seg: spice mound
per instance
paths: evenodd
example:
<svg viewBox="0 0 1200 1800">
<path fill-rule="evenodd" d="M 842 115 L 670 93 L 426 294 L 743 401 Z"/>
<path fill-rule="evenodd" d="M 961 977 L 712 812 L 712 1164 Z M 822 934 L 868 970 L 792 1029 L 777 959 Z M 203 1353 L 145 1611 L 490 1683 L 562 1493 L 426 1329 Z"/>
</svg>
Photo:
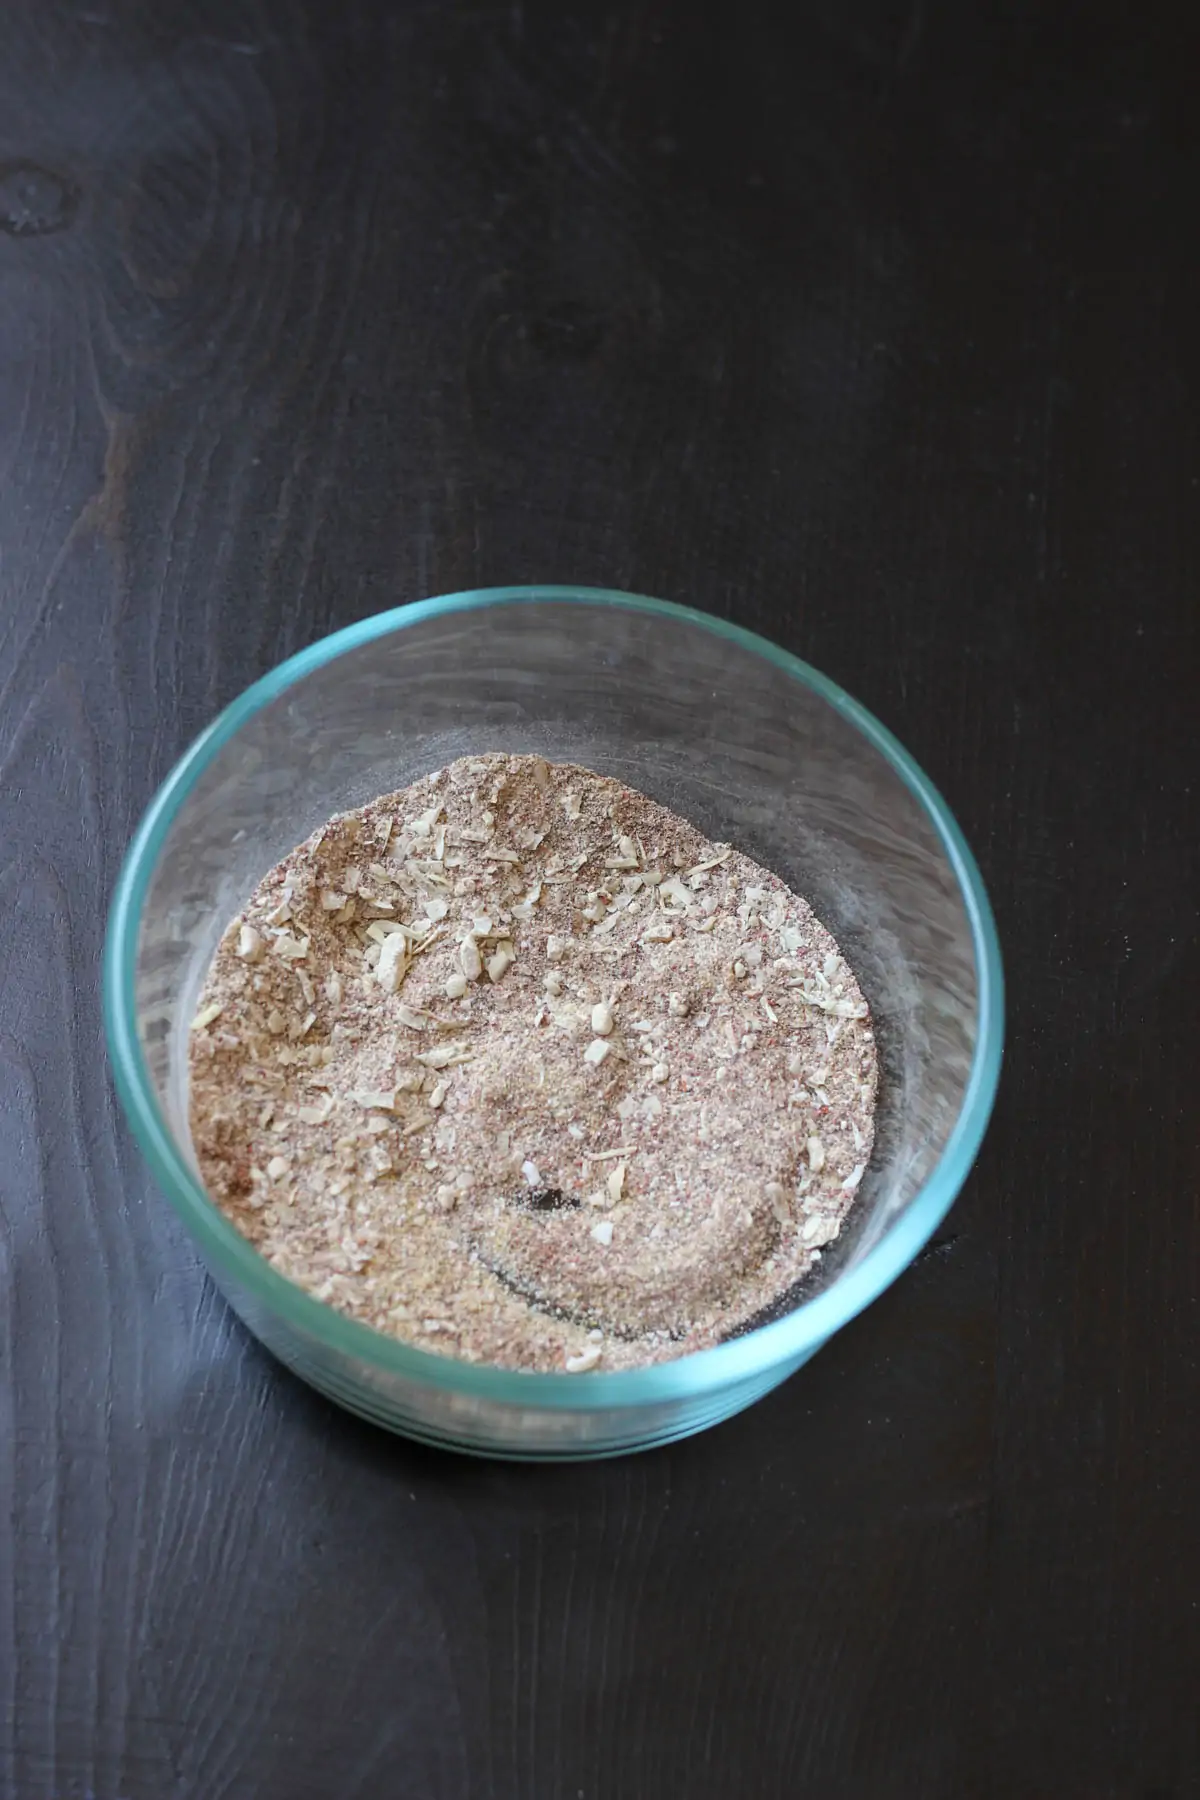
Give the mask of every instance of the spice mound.
<svg viewBox="0 0 1200 1800">
<path fill-rule="evenodd" d="M 719 1342 L 755 1318 L 808 1274 L 840 1229 L 871 1157 L 877 1066 L 872 1023 L 853 973 L 809 906 L 766 869 L 615 779 L 536 757 L 493 754 L 458 761 L 405 789 L 333 818 L 266 875 L 221 940 L 190 1033 L 190 1127 L 202 1175 L 218 1206 L 275 1268 L 342 1312 L 426 1350 L 507 1367 L 580 1372 L 653 1364 Z"/>
</svg>

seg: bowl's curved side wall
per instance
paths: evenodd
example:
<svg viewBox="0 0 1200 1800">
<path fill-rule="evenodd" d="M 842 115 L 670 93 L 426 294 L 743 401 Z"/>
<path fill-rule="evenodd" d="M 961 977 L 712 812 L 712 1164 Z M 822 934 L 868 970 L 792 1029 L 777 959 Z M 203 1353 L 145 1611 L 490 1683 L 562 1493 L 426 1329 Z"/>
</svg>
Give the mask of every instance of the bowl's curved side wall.
<svg viewBox="0 0 1200 1800">
<path fill-rule="evenodd" d="M 473 1394 L 456 1393 L 335 1352 L 324 1342 L 296 1329 L 210 1263 L 214 1281 L 248 1329 L 294 1374 L 340 1405 L 390 1431 L 468 1454 L 519 1460 L 594 1460 L 652 1447 L 696 1433 L 746 1408 L 781 1383 L 815 1353 L 816 1346 L 758 1376 L 699 1393 L 685 1401 L 671 1400 L 605 1407 L 586 1404 L 589 1376 L 572 1377 L 581 1390 L 579 1407 L 550 1410 Z"/>
</svg>

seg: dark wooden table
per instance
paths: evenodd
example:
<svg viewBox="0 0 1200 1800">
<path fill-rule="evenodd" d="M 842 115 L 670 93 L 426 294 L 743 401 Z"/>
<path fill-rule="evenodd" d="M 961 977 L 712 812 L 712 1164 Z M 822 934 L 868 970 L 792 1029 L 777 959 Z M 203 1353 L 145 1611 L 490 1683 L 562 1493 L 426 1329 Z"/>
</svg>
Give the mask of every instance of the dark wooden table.
<svg viewBox="0 0 1200 1800">
<path fill-rule="evenodd" d="M 21 1800 L 1180 1800 L 1199 1793 L 1198 1313 L 1197 584 L 1200 579 L 1200 175 L 1195 8 L 1033 0 L 748 0 L 710 27 L 686 4 L 361 4 L 359 0 L 7 0 L 0 67 L 0 1793 Z M 274 1366 L 228 1315 L 139 1163 L 109 1088 L 97 995 L 105 904 L 135 820 L 180 749 L 249 680 L 331 628 L 427 592 L 550 577 L 629 587 L 691 602 L 769 634 L 826 670 L 883 716 L 942 786 L 978 853 L 998 910 L 1012 994 L 1006 1077 L 985 1153 L 940 1238 L 888 1295 L 772 1399 L 703 1438 L 613 1465 L 555 1469 L 476 1465 L 393 1441 L 340 1415 Z"/>
</svg>

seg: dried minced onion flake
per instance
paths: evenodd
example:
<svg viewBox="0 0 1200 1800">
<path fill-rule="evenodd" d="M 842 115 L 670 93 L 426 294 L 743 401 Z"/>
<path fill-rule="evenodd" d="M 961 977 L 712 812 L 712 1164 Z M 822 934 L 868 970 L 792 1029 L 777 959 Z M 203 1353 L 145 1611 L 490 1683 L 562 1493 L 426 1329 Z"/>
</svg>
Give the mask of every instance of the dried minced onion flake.
<svg viewBox="0 0 1200 1800">
<path fill-rule="evenodd" d="M 297 1117 L 302 1123 L 311 1124 L 323 1124 L 328 1118 L 333 1109 L 333 1102 L 331 1097 L 326 1095 L 322 1104 L 309 1106 L 303 1105 L 297 1108 Z"/>
<path fill-rule="evenodd" d="M 689 911 L 696 905 L 695 896 L 679 876 L 671 876 L 660 884 L 657 890 L 661 902 L 669 902 L 674 908 Z"/>
<path fill-rule="evenodd" d="M 375 967 L 375 977 L 381 987 L 388 993 L 396 993 L 403 982 L 407 969 L 407 941 L 403 933 L 398 932 L 387 935 L 380 947 L 379 957 Z"/>
<path fill-rule="evenodd" d="M 300 960 L 306 958 L 309 950 L 310 940 L 298 938 L 295 934 L 282 930 L 272 941 L 271 948 L 273 954 L 284 960 Z"/>
<path fill-rule="evenodd" d="M 821 1248 L 833 1240 L 838 1234 L 840 1228 L 838 1220 L 822 1215 L 813 1215 L 802 1227 L 800 1235 L 802 1243 L 812 1248 Z"/>
<path fill-rule="evenodd" d="M 782 1224 L 790 1224 L 792 1216 L 783 1184 L 777 1181 L 768 1181 L 764 1188 L 764 1195 L 775 1218 Z"/>
<path fill-rule="evenodd" d="M 446 1044 L 416 1055 L 414 1060 L 432 1069 L 441 1069 L 470 1061 L 471 1053 L 461 1046 Z"/>
<path fill-rule="evenodd" d="M 716 855 L 695 865 L 686 872 L 690 877 L 716 868 L 728 862 L 732 854 L 731 846 L 721 846 Z"/>
<path fill-rule="evenodd" d="M 513 965 L 515 958 L 511 944 L 507 942 L 501 942 L 487 962 L 486 966 L 489 982 L 498 983 Z"/>
<path fill-rule="evenodd" d="M 390 1112 L 395 1109 L 396 1093 L 394 1089 L 386 1090 L 365 1090 L 353 1093 L 352 1098 L 360 1107 L 384 1110 Z"/>
</svg>

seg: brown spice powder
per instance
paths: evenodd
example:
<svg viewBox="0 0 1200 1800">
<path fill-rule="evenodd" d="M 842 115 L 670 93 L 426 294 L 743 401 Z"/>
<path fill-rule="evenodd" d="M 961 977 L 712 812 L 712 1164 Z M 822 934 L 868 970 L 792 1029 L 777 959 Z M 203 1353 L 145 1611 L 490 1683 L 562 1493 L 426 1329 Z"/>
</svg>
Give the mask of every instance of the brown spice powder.
<svg viewBox="0 0 1200 1800">
<path fill-rule="evenodd" d="M 191 1130 L 205 1184 L 234 1224 L 278 1270 L 347 1314 L 430 1351 L 511 1367 L 584 1371 L 651 1364 L 719 1342 L 795 1285 L 839 1231 L 870 1158 L 878 1063 L 867 1009 L 851 970 L 807 904 L 759 865 L 615 780 L 534 757 L 495 754 L 458 761 L 408 788 L 333 819 L 269 872 L 223 937 L 204 987 L 190 1040 Z"/>
</svg>

